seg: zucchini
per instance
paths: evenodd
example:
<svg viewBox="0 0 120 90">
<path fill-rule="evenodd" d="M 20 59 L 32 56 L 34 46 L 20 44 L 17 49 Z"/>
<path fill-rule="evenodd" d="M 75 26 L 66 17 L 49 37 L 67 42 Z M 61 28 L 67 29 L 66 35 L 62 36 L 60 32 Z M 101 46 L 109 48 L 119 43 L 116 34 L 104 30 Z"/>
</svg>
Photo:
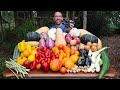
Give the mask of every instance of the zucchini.
<svg viewBox="0 0 120 90">
<path fill-rule="evenodd" d="M 16 45 L 14 49 L 13 56 L 13 60 L 15 60 L 19 57 L 20 53 L 18 49 L 18 45 Z"/>
<path fill-rule="evenodd" d="M 101 70 L 99 75 L 99 79 L 103 78 L 104 75 L 108 72 L 110 64 L 110 59 L 109 61 L 108 55 L 105 50 L 101 52 L 101 58 L 103 61 L 102 70 Z"/>
</svg>

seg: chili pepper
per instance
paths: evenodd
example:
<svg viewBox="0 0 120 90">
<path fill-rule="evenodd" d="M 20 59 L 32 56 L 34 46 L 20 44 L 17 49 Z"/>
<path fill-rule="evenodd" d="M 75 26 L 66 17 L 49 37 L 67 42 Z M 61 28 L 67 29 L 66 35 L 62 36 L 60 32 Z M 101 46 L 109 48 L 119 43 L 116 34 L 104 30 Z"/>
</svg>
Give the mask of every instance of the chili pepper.
<svg viewBox="0 0 120 90">
<path fill-rule="evenodd" d="M 50 59 L 52 56 L 52 51 L 50 49 Z"/>
<path fill-rule="evenodd" d="M 39 63 L 39 59 L 35 59 L 36 63 L 38 64 Z"/>
<path fill-rule="evenodd" d="M 50 63 L 50 58 L 47 58 L 47 63 Z"/>
<path fill-rule="evenodd" d="M 54 60 L 55 59 L 55 55 L 52 55 L 51 59 Z"/>
<path fill-rule="evenodd" d="M 30 66 L 30 70 L 34 70 L 35 69 L 37 64 L 36 61 L 32 61 L 34 62 L 31 62 Z"/>
<path fill-rule="evenodd" d="M 54 54 L 56 58 L 59 58 L 59 55 L 56 51 Z"/>
<path fill-rule="evenodd" d="M 48 58 L 45 58 L 45 62 L 49 61 L 48 60 Z"/>
<path fill-rule="evenodd" d="M 36 53 L 38 54 L 35 54 L 35 58 L 38 59 L 40 58 L 40 53 Z"/>
<path fill-rule="evenodd" d="M 45 56 L 45 57 L 49 57 L 49 51 L 46 51 Z"/>
<path fill-rule="evenodd" d="M 46 61 L 43 60 L 41 60 L 40 63 L 42 64 Z"/>
<path fill-rule="evenodd" d="M 23 66 L 27 67 L 25 68 L 30 68 L 30 62 L 27 60 L 25 60 L 23 64 Z"/>
<path fill-rule="evenodd" d="M 44 58 L 45 60 L 45 55 L 41 53 L 40 56 L 40 58 Z"/>
</svg>

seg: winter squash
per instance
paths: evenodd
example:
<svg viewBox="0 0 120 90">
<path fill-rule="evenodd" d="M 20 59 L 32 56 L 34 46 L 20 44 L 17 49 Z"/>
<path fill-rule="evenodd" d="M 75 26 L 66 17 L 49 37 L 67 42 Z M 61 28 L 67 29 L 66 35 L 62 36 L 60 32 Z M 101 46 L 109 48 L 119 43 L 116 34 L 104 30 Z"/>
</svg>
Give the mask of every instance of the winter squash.
<svg viewBox="0 0 120 90">
<path fill-rule="evenodd" d="M 26 40 L 24 41 L 39 41 L 40 39 L 40 34 L 37 32 L 32 32 L 34 31 L 30 32 L 29 32 L 26 34 L 24 39 Z"/>
<path fill-rule="evenodd" d="M 86 44 L 88 43 L 86 42 L 98 43 L 98 37 L 97 37 L 93 35 L 88 34 L 84 34 L 81 38 L 81 43 Z"/>
</svg>

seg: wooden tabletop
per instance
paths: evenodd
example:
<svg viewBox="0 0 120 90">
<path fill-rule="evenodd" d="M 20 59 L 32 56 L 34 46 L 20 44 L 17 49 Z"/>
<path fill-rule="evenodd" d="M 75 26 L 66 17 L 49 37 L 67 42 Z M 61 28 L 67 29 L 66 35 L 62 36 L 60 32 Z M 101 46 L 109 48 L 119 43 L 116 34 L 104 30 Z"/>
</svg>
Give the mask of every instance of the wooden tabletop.
<svg viewBox="0 0 120 90">
<path fill-rule="evenodd" d="M 49 72 L 45 72 L 41 70 L 32 70 L 34 71 L 30 71 L 29 74 L 31 77 L 29 78 L 96 78 L 99 76 L 99 73 L 86 73 L 82 72 L 76 73 L 68 73 L 62 74 L 59 72 L 52 72 L 50 69 Z M 104 77 L 111 77 L 111 78 L 115 77 L 116 73 L 115 69 L 110 66 L 108 73 L 105 74 Z M 6 69 L 3 73 L 3 75 L 4 77 L 8 77 L 15 76 L 9 69 Z M 26 78 L 28 78 L 30 77 L 26 76 Z M 20 75 L 17 76 L 20 77 Z"/>
</svg>

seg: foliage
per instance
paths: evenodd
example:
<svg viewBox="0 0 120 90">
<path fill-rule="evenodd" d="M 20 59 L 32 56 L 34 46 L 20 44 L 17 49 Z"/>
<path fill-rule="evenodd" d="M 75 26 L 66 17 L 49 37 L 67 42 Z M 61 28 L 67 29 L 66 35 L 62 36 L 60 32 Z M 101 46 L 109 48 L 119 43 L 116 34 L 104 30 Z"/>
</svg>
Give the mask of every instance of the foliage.
<svg viewBox="0 0 120 90">
<path fill-rule="evenodd" d="M 88 18 L 87 27 L 88 31 L 89 31 L 94 34 L 98 36 L 103 35 L 112 35 L 113 33 L 117 33 L 119 31 L 120 27 L 119 14 L 120 12 L 118 11 L 96 11 L 92 12 L 94 11 L 89 11 L 88 14 Z"/>
<path fill-rule="evenodd" d="M 23 40 L 26 33 L 31 32 L 29 31 L 34 31 L 38 29 L 38 26 L 34 23 L 32 22 L 34 21 L 27 19 L 29 20 L 23 20 L 23 21 L 20 25 L 16 27 L 14 31 L 15 31 L 15 32 L 18 36 L 19 41 Z"/>
<path fill-rule="evenodd" d="M 16 77 L 5 77 L 2 75 L 5 69 L 6 69 L 5 62 L 7 60 L 9 60 L 9 58 L 3 57 L 1 54 L 0 56 L 0 79 L 16 79 Z"/>
</svg>

